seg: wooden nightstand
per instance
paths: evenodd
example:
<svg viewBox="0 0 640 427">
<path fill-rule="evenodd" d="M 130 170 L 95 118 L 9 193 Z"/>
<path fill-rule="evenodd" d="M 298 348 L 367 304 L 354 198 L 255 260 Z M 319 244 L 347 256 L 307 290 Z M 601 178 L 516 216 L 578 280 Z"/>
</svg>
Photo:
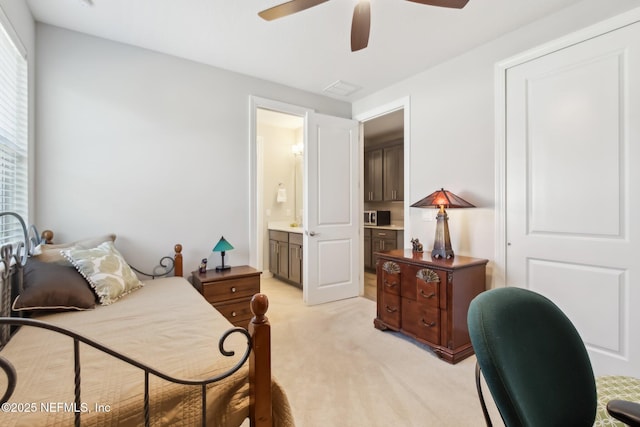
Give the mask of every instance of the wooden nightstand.
<svg viewBox="0 0 640 427">
<path fill-rule="evenodd" d="M 252 315 L 250 308 L 250 302 L 253 295 L 260 292 L 260 272 L 248 266 L 236 266 L 224 271 L 208 270 L 205 274 L 201 274 L 197 271 L 192 272 L 193 285 L 204 297 L 210 303 L 232 323 L 236 326 L 247 328 Z"/>
</svg>

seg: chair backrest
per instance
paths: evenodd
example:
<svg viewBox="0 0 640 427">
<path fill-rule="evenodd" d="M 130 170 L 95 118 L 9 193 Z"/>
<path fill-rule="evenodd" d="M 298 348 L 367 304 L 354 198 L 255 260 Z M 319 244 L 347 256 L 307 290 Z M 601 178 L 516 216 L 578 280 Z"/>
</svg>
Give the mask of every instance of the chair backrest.
<svg viewBox="0 0 640 427">
<path fill-rule="evenodd" d="M 468 313 L 468 325 L 472 344 L 484 378 L 502 417 L 507 426 L 592 426 L 595 417 L 597 400 L 595 381 L 589 357 L 583 342 L 573 324 L 555 304 L 540 294 L 525 289 L 508 287 L 483 292 L 472 301 Z"/>
</svg>

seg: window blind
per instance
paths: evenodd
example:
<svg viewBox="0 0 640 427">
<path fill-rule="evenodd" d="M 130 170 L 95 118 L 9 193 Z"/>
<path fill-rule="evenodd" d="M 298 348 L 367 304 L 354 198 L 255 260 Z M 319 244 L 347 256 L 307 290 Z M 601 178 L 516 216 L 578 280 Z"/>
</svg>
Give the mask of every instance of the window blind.
<svg viewBox="0 0 640 427">
<path fill-rule="evenodd" d="M 0 27 L 0 203 L 0 211 L 10 211 L 18 213 L 27 221 L 28 217 L 28 81 L 27 61 L 25 55 L 19 50 L 10 34 L 13 30 L 7 23 L 7 19 L 2 19 Z M 0 222 L 0 244 L 22 240 L 22 231 L 19 222 L 12 217 L 6 216 Z"/>
</svg>

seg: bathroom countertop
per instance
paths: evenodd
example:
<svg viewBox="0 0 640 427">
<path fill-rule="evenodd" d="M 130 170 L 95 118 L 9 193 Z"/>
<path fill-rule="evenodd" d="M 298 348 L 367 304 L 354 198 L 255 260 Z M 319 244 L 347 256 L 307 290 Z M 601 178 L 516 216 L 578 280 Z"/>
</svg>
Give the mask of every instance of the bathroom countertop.
<svg viewBox="0 0 640 427">
<path fill-rule="evenodd" d="M 303 227 L 299 226 L 292 226 L 291 223 L 287 222 L 274 222 L 268 224 L 268 228 L 269 230 L 289 232 L 294 233 L 298 233 L 302 234 L 304 230 L 303 231 Z"/>
</svg>

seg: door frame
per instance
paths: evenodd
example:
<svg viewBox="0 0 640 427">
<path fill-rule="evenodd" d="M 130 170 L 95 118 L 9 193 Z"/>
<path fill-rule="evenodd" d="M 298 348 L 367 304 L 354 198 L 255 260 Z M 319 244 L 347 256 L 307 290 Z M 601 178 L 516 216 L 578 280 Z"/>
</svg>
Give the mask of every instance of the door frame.
<svg viewBox="0 0 640 427">
<path fill-rule="evenodd" d="M 306 138 L 308 122 L 307 115 L 315 111 L 308 108 L 275 100 L 249 95 L 249 115 L 250 123 L 249 142 L 250 164 L 250 215 L 249 236 L 250 242 L 249 265 L 253 266 L 259 271 L 264 271 L 263 258 L 263 247 L 264 243 L 263 234 L 259 231 L 264 229 L 265 224 L 260 213 L 264 211 L 264 203 L 261 189 L 262 185 L 260 181 L 263 171 L 263 146 L 258 143 L 257 126 L 257 109 L 266 109 L 302 117 L 304 122 L 303 142 L 306 146 Z"/>
<path fill-rule="evenodd" d="M 507 240 L 506 229 L 507 225 L 506 206 L 506 117 L 507 113 L 506 96 L 507 73 L 510 68 L 549 54 L 640 21 L 640 8 L 636 8 L 577 31 L 565 36 L 507 59 L 496 64 L 494 79 L 495 101 L 495 201 L 495 255 L 493 275 L 494 287 L 507 287 Z"/>
<path fill-rule="evenodd" d="M 360 185 L 359 189 L 360 211 L 364 211 L 364 140 L 363 123 L 367 121 L 393 112 L 402 109 L 404 110 L 403 137 L 404 175 L 404 199 L 403 203 L 404 219 L 404 237 L 403 248 L 409 247 L 412 234 L 411 233 L 410 210 L 411 201 L 410 180 L 411 165 L 410 100 L 410 96 L 406 96 L 361 113 L 354 116 L 354 120 L 360 121 L 360 147 L 359 151 L 360 159 Z M 361 232 L 360 237 L 361 255 L 359 271 L 364 271 L 364 236 Z M 361 288 L 360 295 L 364 295 L 364 278 L 361 274 L 360 284 Z"/>
</svg>

